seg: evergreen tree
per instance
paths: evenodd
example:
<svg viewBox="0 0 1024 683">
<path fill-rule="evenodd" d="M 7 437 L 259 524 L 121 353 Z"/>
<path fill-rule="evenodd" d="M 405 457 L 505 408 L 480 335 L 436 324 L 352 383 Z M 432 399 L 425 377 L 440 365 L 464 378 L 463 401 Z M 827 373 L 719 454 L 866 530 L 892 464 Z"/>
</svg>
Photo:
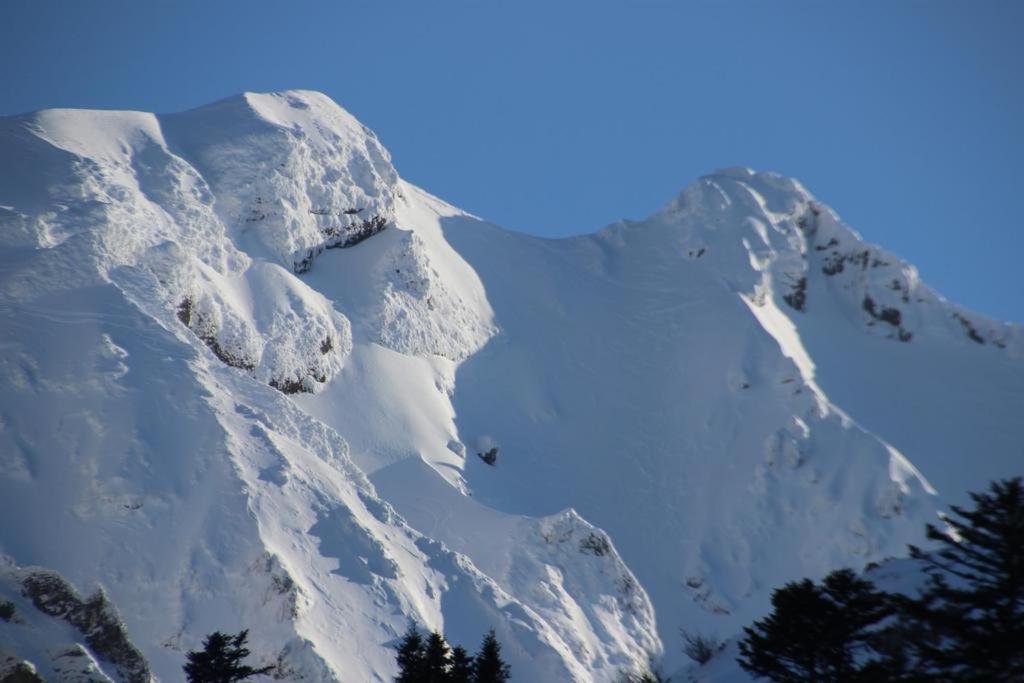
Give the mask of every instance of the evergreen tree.
<svg viewBox="0 0 1024 683">
<path fill-rule="evenodd" d="M 906 599 L 901 595 L 887 595 L 891 602 L 895 618 L 875 633 L 872 639 L 872 648 L 880 657 L 866 663 L 862 670 L 862 679 L 869 681 L 876 681 L 888 683 L 930 683 L 934 680 L 921 672 L 909 651 L 909 644 L 922 637 L 921 630 L 909 616 L 905 606 Z"/>
<path fill-rule="evenodd" d="M 828 575 L 820 587 L 808 579 L 790 583 L 774 592 L 771 599 L 773 610 L 769 616 L 744 629 L 746 637 L 739 643 L 741 667 L 755 676 L 782 682 L 806 681 L 812 683 L 827 681 L 843 682 L 868 680 L 870 670 L 864 661 L 866 653 L 872 652 L 877 633 L 874 627 L 891 612 L 886 595 L 875 590 L 870 582 L 859 579 L 851 570 L 839 570 Z"/>
<path fill-rule="evenodd" d="M 245 646 L 249 630 L 243 630 L 235 636 L 216 631 L 205 638 L 203 651 L 191 651 L 187 653 L 187 663 L 183 666 L 188 683 L 234 683 L 247 680 L 253 676 L 264 675 L 273 670 L 273 666 L 254 668 L 242 662 L 251 653 Z"/>
<path fill-rule="evenodd" d="M 947 531 L 928 525 L 927 534 L 940 548 L 931 554 L 911 546 L 911 555 L 923 562 L 929 581 L 919 600 L 908 602 L 908 611 L 917 624 L 920 637 L 912 639 L 911 646 L 920 667 L 943 679 L 969 681 L 1024 680 L 1024 485 L 1019 477 L 991 483 L 988 493 L 970 493 L 974 506 L 972 511 L 952 505 Z"/>
<path fill-rule="evenodd" d="M 851 570 L 844 569 L 831 572 L 823 581 L 822 588 L 824 596 L 831 604 L 830 613 L 833 617 L 827 627 L 824 638 L 826 649 L 825 664 L 830 680 L 865 680 L 865 666 L 871 659 L 866 655 L 877 652 L 882 643 L 879 624 L 894 612 L 893 605 L 888 595 L 876 590 L 871 582 L 860 578 Z"/>
<path fill-rule="evenodd" d="M 449 671 L 451 664 L 451 652 L 448 644 L 442 635 L 435 630 L 428 638 L 424 652 L 423 665 L 423 674 L 421 680 L 425 683 L 444 683 L 450 680 Z"/>
<path fill-rule="evenodd" d="M 820 626 L 818 612 L 828 607 L 821 598 L 820 590 L 808 578 L 798 582 L 792 582 L 774 591 L 771 598 L 772 612 L 765 618 L 744 629 L 745 637 L 739 644 L 740 655 L 738 661 L 742 668 L 757 677 L 765 677 L 775 681 L 793 682 L 800 681 L 818 682 L 823 679 L 824 673 L 819 644 L 813 640 Z"/>
<path fill-rule="evenodd" d="M 504 683 L 510 679 L 510 667 L 501 659 L 500 652 L 501 648 L 495 636 L 494 630 L 492 628 L 485 637 L 475 658 L 473 683 Z"/>
<path fill-rule="evenodd" d="M 461 645 L 453 648 L 451 656 L 451 667 L 449 671 L 449 680 L 452 683 L 472 683 L 474 667 L 474 660 Z"/>
<path fill-rule="evenodd" d="M 423 680 L 425 659 L 425 645 L 415 625 L 411 623 L 408 628 L 397 648 L 396 658 L 399 668 L 399 673 L 395 683 L 419 683 Z"/>
</svg>

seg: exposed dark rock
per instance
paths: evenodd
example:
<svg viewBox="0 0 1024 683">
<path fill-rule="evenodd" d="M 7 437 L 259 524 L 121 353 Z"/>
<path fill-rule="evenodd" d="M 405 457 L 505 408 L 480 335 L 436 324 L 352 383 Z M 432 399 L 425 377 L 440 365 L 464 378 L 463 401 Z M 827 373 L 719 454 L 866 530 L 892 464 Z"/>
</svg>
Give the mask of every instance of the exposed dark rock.
<svg viewBox="0 0 1024 683">
<path fill-rule="evenodd" d="M 882 322 L 897 328 L 897 340 L 904 342 L 909 342 L 913 334 L 901 328 L 902 314 L 900 310 L 896 308 L 881 306 L 880 308 L 869 295 L 865 295 L 862 304 L 863 309 L 875 320 Z"/>
<path fill-rule="evenodd" d="M 327 380 L 326 372 L 309 369 L 304 376 L 278 377 L 272 378 L 269 383 L 270 386 L 286 394 L 294 394 L 302 392 L 308 393 L 312 393 L 306 381 L 307 377 L 321 384 L 325 384 Z M 324 350 L 326 342 L 320 346 L 321 350 L 325 355 L 333 346 L 327 346 L 327 351 Z"/>
<path fill-rule="evenodd" d="M 820 208 L 813 203 L 808 203 L 807 210 L 802 215 L 798 217 L 796 222 L 799 229 L 810 235 L 814 235 L 818 229 L 818 219 L 821 214 Z"/>
<path fill-rule="evenodd" d="M 307 255 L 298 261 L 293 261 L 293 272 L 297 274 L 301 274 L 310 270 L 316 258 L 322 251 L 322 247 L 308 250 Z"/>
<path fill-rule="evenodd" d="M 867 269 L 871 261 L 870 250 L 863 250 L 844 254 L 834 252 L 825 258 L 822 272 L 826 275 L 833 276 L 844 271 L 846 265 L 859 265 L 863 271 Z M 880 261 L 877 263 L 884 263 Z"/>
<path fill-rule="evenodd" d="M 803 311 L 806 303 L 806 295 L 807 281 L 806 277 L 801 277 L 792 287 L 791 291 L 783 296 L 783 300 L 791 307 L 798 311 Z"/>
<path fill-rule="evenodd" d="M 822 268 L 823 273 L 828 276 L 833 276 L 844 271 L 844 259 L 835 253 L 832 258 L 826 259 Z"/>
<path fill-rule="evenodd" d="M 252 372 L 255 367 L 255 362 L 247 358 L 236 356 L 223 348 L 216 336 L 216 330 L 213 324 L 205 318 L 197 311 L 194 303 L 190 297 L 185 297 L 178 306 L 177 316 L 180 321 L 197 335 L 218 359 L 230 366 Z"/>
<path fill-rule="evenodd" d="M 375 215 L 359 223 L 347 226 L 337 225 L 330 225 L 319 229 L 326 239 L 324 243 L 306 251 L 304 256 L 298 260 L 294 260 L 292 265 L 294 273 L 301 274 L 309 271 L 317 258 L 325 249 L 348 248 L 358 244 L 386 229 L 388 222 L 384 216 Z M 349 209 L 339 212 L 328 209 L 310 209 L 311 214 L 323 216 L 336 215 L 354 216 L 364 209 Z"/>
<path fill-rule="evenodd" d="M 488 465 L 495 466 L 499 450 L 499 449 L 496 445 L 485 452 L 478 452 L 477 454 L 480 459 Z"/>
<path fill-rule="evenodd" d="M 248 222 L 258 222 L 264 220 L 267 216 L 261 197 L 257 197 L 255 201 L 255 206 L 251 209 L 250 214 L 245 220 Z"/>
<path fill-rule="evenodd" d="M 953 317 L 962 325 L 968 338 L 977 343 L 983 345 L 986 343 L 984 338 L 980 335 L 978 331 L 967 318 L 958 313 L 953 313 Z"/>
<path fill-rule="evenodd" d="M 128 638 L 124 624 L 102 590 L 83 600 L 72 587 L 56 572 L 44 570 L 30 572 L 22 581 L 22 593 L 43 613 L 66 621 L 82 633 L 89 648 L 101 659 L 113 665 L 126 683 L 149 683 L 152 678 L 148 664 L 141 653 Z"/>
<path fill-rule="evenodd" d="M 580 548 L 581 552 L 598 556 L 603 556 L 608 555 L 611 551 L 611 546 L 606 536 L 597 532 L 592 532 L 580 541 Z"/>
<path fill-rule="evenodd" d="M 286 394 L 295 394 L 301 392 L 307 392 L 304 382 L 300 379 L 290 378 L 272 378 L 269 383 L 270 386 Z"/>
<path fill-rule="evenodd" d="M 337 240 L 326 244 L 327 249 L 352 247 L 381 232 L 387 227 L 388 223 L 383 216 L 375 215 L 359 224 L 345 228 L 329 228 L 324 230 L 324 234 L 330 238 L 338 238 Z"/>
</svg>

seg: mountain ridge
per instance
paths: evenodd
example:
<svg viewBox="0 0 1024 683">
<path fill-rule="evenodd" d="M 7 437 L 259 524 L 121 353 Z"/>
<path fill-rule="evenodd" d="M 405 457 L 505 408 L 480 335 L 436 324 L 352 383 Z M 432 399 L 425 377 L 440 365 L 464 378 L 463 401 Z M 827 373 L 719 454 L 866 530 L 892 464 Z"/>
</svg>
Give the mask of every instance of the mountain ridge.
<svg viewBox="0 0 1024 683">
<path fill-rule="evenodd" d="M 263 95 L 247 93 L 179 114 L 45 112 L 0 120 L 0 150 L 16 163 L 0 172 L 0 308 L 5 316 L 3 378 L 14 391 L 2 400 L 2 518 L 35 521 L 3 527 L 0 554 L 58 571 L 82 591 L 102 583 L 158 678 L 174 678 L 182 654 L 208 631 L 253 626 L 253 648 L 315 680 L 385 680 L 394 667 L 389 649 L 410 618 L 468 645 L 494 625 L 517 674 L 537 680 L 604 680 L 663 656 L 670 669 L 684 665 L 674 641 L 681 625 L 726 638 L 766 608 L 769 590 L 786 580 L 901 554 L 943 505 L 977 481 L 1020 469 L 1013 447 L 1022 435 L 1012 398 L 1024 391 L 1021 330 L 954 307 L 920 283 L 913 267 L 864 242 L 794 180 L 732 168 L 701 178 L 646 220 L 616 223 L 590 235 L 548 241 L 495 227 L 403 182 L 374 135 L 321 93 L 288 91 Z M 996 453 L 972 462 L 965 446 Z M 476 456 L 497 447 L 493 467 Z M 48 504 L 56 490 L 67 505 Z"/>
</svg>

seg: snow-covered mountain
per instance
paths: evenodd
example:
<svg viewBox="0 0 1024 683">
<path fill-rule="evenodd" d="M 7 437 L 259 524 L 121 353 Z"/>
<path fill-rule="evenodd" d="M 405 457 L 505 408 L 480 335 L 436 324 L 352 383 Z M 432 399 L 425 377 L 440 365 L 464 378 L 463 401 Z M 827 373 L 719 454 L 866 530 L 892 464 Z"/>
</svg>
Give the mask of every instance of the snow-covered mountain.
<svg viewBox="0 0 1024 683">
<path fill-rule="evenodd" d="M 394 673 L 392 646 L 411 619 L 471 648 L 493 626 L 518 681 L 605 681 L 654 659 L 680 668 L 678 628 L 726 638 L 766 610 L 771 589 L 790 579 L 903 554 L 941 507 L 991 479 L 1023 470 L 1024 332 L 950 304 L 921 283 L 913 267 L 864 241 L 792 179 L 734 168 L 701 178 L 646 221 L 618 223 L 592 235 L 554 241 L 510 232 L 458 210 L 401 180 L 375 135 L 320 93 L 293 91 L 239 96 L 182 114 L 55 110 L 0 120 L 0 525 L 0 600 L 9 600 L 17 617 L 0 623 L 0 667 L 29 660 L 47 680 L 178 680 L 185 653 L 211 631 L 251 628 L 251 649 L 285 679 L 384 681 Z"/>
</svg>

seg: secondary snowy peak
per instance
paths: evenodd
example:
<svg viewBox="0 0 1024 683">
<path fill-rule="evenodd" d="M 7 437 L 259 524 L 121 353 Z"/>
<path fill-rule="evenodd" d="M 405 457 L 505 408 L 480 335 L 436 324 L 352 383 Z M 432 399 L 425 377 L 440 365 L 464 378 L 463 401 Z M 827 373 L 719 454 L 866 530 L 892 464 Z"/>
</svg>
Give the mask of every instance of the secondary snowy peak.
<svg viewBox="0 0 1024 683">
<path fill-rule="evenodd" d="M 965 491 L 984 489 L 990 480 L 1020 472 L 1020 422 L 1018 397 L 1024 392 L 1024 326 L 993 320 L 950 302 L 922 282 L 915 267 L 890 252 L 866 242 L 797 182 L 775 174 L 732 168 L 699 179 L 646 222 L 613 226 L 609 231 L 653 230 L 666 245 L 675 245 L 681 263 L 708 270 L 726 288 L 742 296 L 765 328 L 800 369 L 804 379 L 847 415 L 900 450 L 947 500 L 965 502 Z"/>
<path fill-rule="evenodd" d="M 898 451 L 853 421 L 814 384 L 813 361 L 804 349 L 804 369 L 796 352 L 801 338 L 785 314 L 776 309 L 777 326 L 767 324 L 752 301 L 764 274 L 751 266 L 742 227 L 749 209 L 725 216 L 717 203 L 700 218 L 723 221 L 717 230 L 680 215 L 615 226 L 596 235 L 555 242 L 505 232 L 467 217 L 449 219 L 445 235 L 481 276 L 501 330 L 492 343 L 459 366 L 453 399 L 459 434 L 478 451 L 499 448 L 496 468 L 469 457 L 464 475 L 477 500 L 497 509 L 538 516 L 569 506 L 606 531 L 653 601 L 668 660 L 677 664 L 681 657 L 672 646 L 681 626 L 724 637 L 764 612 L 772 588 L 800 574 L 821 575 L 836 566 L 855 566 L 904 552 L 905 544 L 919 539 L 924 522 L 934 517 L 936 504 L 926 483 Z M 790 325 L 791 344 L 780 343 L 782 326 Z"/>
<path fill-rule="evenodd" d="M 878 246 L 867 244 L 828 207 L 815 199 L 798 181 L 773 173 L 758 173 L 746 168 L 730 168 L 705 176 L 691 185 L 648 220 L 674 228 L 680 249 L 690 258 L 705 258 L 716 265 L 729 284 L 760 303 L 767 296 L 774 296 L 779 304 L 798 312 L 839 304 L 845 316 L 869 334 L 909 343 L 917 334 L 1007 349 L 1018 358 L 1024 351 L 1024 338 L 1020 326 L 991 320 L 951 304 L 922 283 L 915 267 Z"/>
</svg>

